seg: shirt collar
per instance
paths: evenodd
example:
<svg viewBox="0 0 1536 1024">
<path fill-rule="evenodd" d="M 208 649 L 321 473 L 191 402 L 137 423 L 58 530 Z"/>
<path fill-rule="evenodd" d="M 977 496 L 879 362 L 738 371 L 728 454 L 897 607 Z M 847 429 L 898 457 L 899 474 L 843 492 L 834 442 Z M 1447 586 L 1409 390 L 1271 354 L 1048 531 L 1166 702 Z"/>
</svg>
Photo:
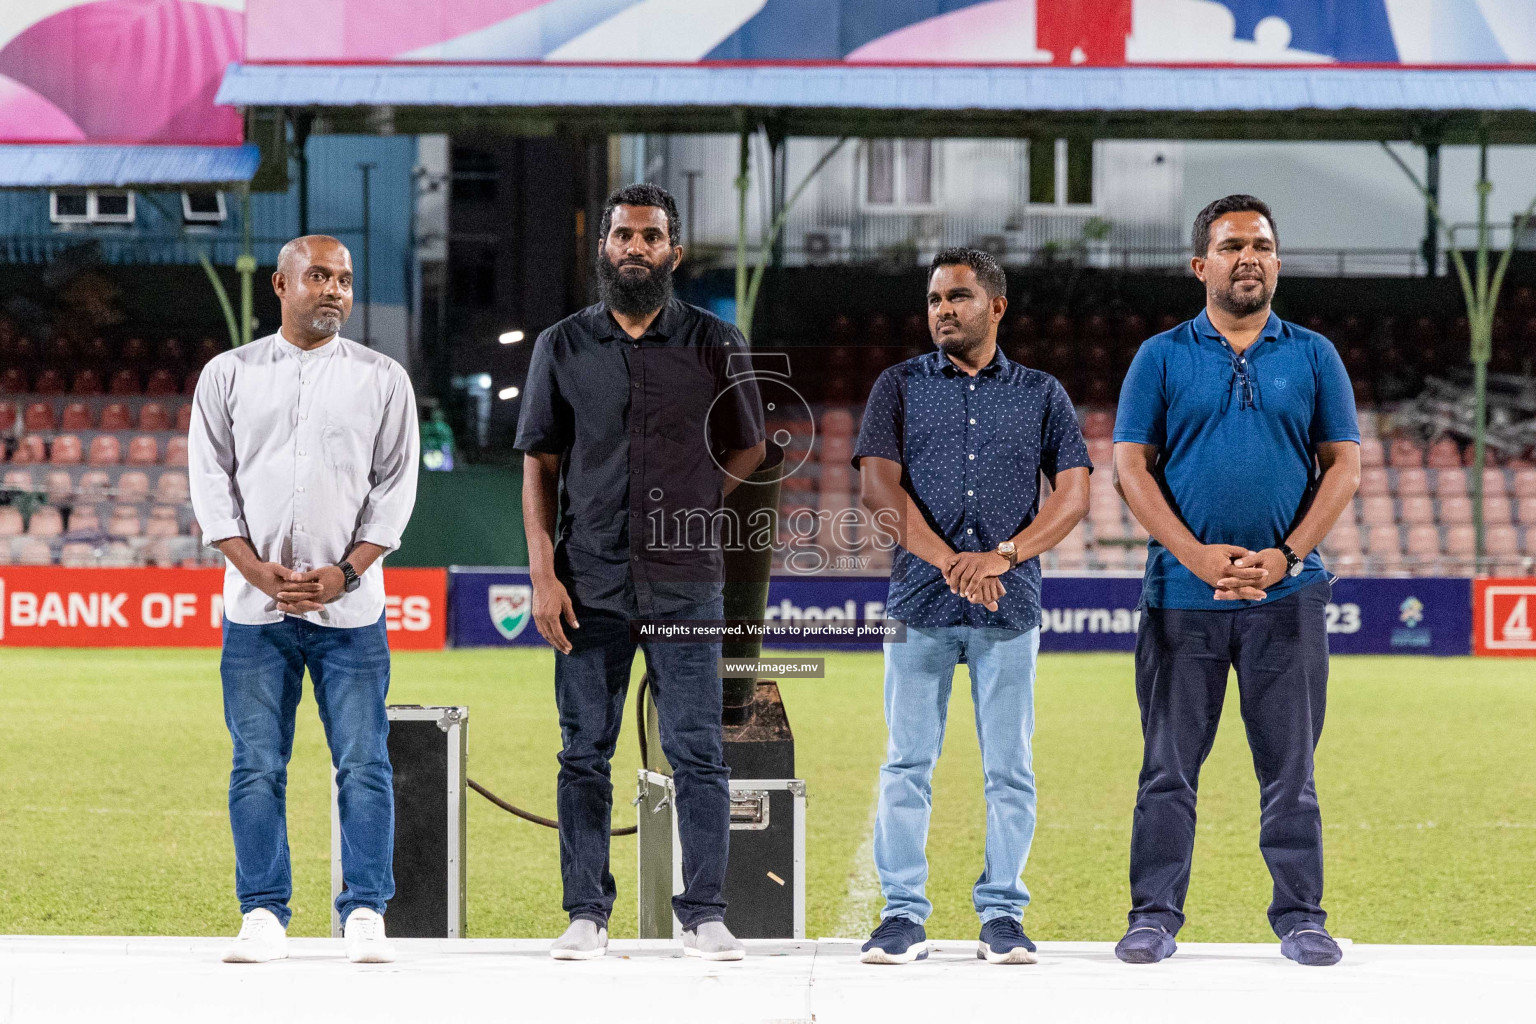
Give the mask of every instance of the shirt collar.
<svg viewBox="0 0 1536 1024">
<path fill-rule="evenodd" d="M 639 339 L 631 337 L 617 322 L 605 303 L 599 303 L 594 309 L 593 335 L 600 340 L 615 340 L 635 342 L 649 338 L 669 339 L 679 332 L 683 313 L 682 304 L 675 296 L 667 301 L 656 318 Z"/>
<path fill-rule="evenodd" d="M 978 371 L 978 375 L 996 376 L 1001 374 L 1010 363 L 999 343 L 996 348 L 992 359 Z M 939 362 L 939 366 L 942 373 L 952 377 L 965 375 L 942 350 L 936 350 L 935 354 Z"/>
<path fill-rule="evenodd" d="M 315 349 L 307 350 L 301 348 L 288 341 L 280 329 L 274 336 L 277 349 L 280 353 L 297 357 L 308 357 L 312 359 L 330 356 L 339 346 L 340 334 L 334 336 L 327 342 Z"/>
<path fill-rule="evenodd" d="M 1202 309 L 1193 321 L 1196 333 L 1203 337 L 1225 346 L 1225 340 L 1221 333 L 1211 322 L 1206 309 Z M 1259 339 L 1278 339 L 1281 333 L 1282 321 L 1272 310 L 1260 334 Z"/>
</svg>

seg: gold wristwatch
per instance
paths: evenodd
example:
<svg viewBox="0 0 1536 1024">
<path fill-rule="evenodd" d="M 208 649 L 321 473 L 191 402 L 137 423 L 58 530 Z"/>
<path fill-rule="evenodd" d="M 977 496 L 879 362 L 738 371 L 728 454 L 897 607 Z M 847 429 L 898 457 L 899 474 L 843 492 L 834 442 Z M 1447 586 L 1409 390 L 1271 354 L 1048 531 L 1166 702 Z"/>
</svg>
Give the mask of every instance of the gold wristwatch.
<svg viewBox="0 0 1536 1024">
<path fill-rule="evenodd" d="M 999 554 L 1006 558 L 1012 568 L 1017 566 L 1017 549 L 1014 541 L 1004 541 L 999 544 L 995 550 Z"/>
</svg>

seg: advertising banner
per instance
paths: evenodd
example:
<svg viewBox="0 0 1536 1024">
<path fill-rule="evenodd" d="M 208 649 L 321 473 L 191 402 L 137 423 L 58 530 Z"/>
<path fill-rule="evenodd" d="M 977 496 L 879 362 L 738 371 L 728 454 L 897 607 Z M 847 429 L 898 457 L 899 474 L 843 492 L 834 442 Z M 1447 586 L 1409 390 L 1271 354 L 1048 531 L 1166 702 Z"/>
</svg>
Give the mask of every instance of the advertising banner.
<svg viewBox="0 0 1536 1024">
<path fill-rule="evenodd" d="M 1134 0 L 440 0 L 429 5 L 396 0 L 246 0 L 246 60 L 253 62 L 569 62 L 573 63 L 832 62 L 883 64 L 1029 64 L 1096 67 L 1153 64 L 1250 65 L 1297 64 L 1528 64 L 1536 53 L 1536 31 L 1527 6 L 1516 0 Z"/>
<path fill-rule="evenodd" d="M 1474 581 L 1474 648 L 1479 656 L 1536 657 L 1536 578 L 1517 579 L 1481 579 Z"/>
<path fill-rule="evenodd" d="M 1457 578 L 1384 579 L 1350 578 L 1336 581 L 1327 613 L 1331 650 L 1339 654 L 1402 654 L 1465 655 L 1471 653 L 1471 581 Z M 1043 582 L 1042 652 L 1134 651 L 1139 620 L 1140 577 L 1046 577 Z M 454 569 L 450 574 L 450 638 L 454 646 L 543 645 L 531 619 L 532 588 L 526 569 Z M 765 618 L 771 622 L 862 624 L 883 617 L 888 582 L 884 577 L 778 576 L 771 582 Z M 818 644 L 826 649 L 879 649 L 876 643 Z"/>
<path fill-rule="evenodd" d="M 221 641 L 223 569 L 88 569 L 0 566 L 0 646 L 35 647 L 218 647 Z M 390 644 L 393 649 L 442 649 L 446 638 L 446 572 L 440 569 L 385 570 L 386 620 Z"/>
</svg>

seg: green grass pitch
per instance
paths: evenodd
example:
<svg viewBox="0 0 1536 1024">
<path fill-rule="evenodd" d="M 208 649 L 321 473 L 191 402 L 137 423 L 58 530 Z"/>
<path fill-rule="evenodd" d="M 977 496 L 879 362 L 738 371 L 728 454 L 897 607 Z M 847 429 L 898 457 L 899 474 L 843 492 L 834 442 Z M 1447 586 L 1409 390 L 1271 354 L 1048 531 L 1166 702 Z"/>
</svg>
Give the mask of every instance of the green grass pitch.
<svg viewBox="0 0 1536 1024">
<path fill-rule="evenodd" d="M 214 651 L 8 651 L 0 686 L 0 933 L 232 935 L 238 922 L 225 800 L 229 750 Z M 1317 772 L 1327 849 L 1327 904 L 1335 933 L 1365 942 L 1536 943 L 1536 759 L 1536 673 L 1529 662 L 1337 657 Z M 1024 924 L 1037 940 L 1107 940 L 1119 937 L 1127 904 L 1127 846 L 1140 748 L 1129 655 L 1046 655 L 1038 671 L 1036 757 L 1041 822 L 1025 879 L 1034 897 Z M 879 654 L 831 654 L 826 679 L 788 682 L 783 689 L 809 794 L 808 933 L 813 936 L 864 932 L 880 908 L 866 843 L 884 735 Z M 468 704 L 470 775 L 505 797 L 552 816 L 558 736 L 547 650 L 398 653 L 392 701 Z M 1269 882 L 1257 849 L 1257 793 L 1232 686 L 1220 736 L 1203 775 L 1198 840 L 1184 938 L 1191 941 L 1265 941 Z M 468 933 L 477 936 L 552 936 L 562 927 L 555 834 L 508 816 L 470 794 Z M 980 866 L 985 811 L 967 686 L 958 678 L 945 753 L 937 771 L 930 853 L 931 936 L 968 937 L 977 931 L 968 893 Z M 328 764 L 314 707 L 306 691 L 290 777 L 290 829 L 296 877 L 294 935 L 322 935 L 328 931 Z M 612 855 L 620 892 L 612 931 L 619 937 L 635 934 L 635 840 L 618 837 Z M 630 823 L 637 745 L 628 721 L 614 768 L 617 824 Z"/>
</svg>

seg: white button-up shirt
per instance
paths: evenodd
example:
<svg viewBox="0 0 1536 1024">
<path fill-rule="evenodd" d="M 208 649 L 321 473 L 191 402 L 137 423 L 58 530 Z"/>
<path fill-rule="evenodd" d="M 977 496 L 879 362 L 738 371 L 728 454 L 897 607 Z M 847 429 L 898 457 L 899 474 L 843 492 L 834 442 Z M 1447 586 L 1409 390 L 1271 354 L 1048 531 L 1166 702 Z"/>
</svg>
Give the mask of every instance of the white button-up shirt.
<svg viewBox="0 0 1536 1024">
<path fill-rule="evenodd" d="M 304 572 L 340 562 L 359 541 L 396 550 L 415 503 L 419 457 L 419 429 L 412 385 L 403 367 L 388 357 L 340 336 L 307 353 L 276 334 L 215 357 L 202 371 L 196 388 L 189 439 L 189 473 L 192 504 L 206 544 L 245 536 L 261 559 Z M 373 625 L 383 613 L 385 603 L 381 557 L 362 575 L 360 587 L 302 618 L 323 625 L 345 629 Z M 282 621 L 274 599 L 251 585 L 231 563 L 224 581 L 224 612 L 232 623 L 256 625 Z"/>
</svg>

